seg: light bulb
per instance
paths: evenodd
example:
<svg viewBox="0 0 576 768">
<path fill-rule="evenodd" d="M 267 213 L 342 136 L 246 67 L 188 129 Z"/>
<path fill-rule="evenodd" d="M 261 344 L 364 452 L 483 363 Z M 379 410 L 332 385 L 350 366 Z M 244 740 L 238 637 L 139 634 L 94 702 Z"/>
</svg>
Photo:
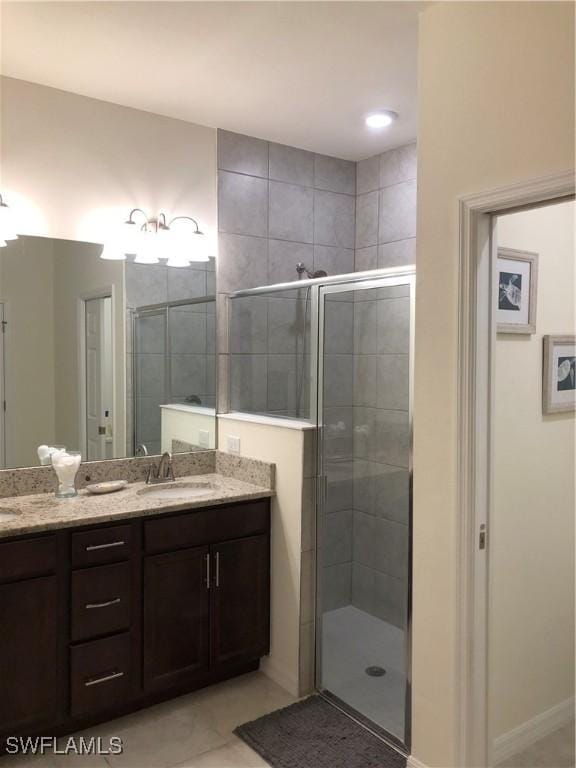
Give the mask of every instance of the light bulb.
<svg viewBox="0 0 576 768">
<path fill-rule="evenodd" d="M 207 236 L 200 232 L 194 232 L 190 241 L 189 259 L 193 262 L 209 262 L 208 249 L 209 245 Z"/>
<path fill-rule="evenodd" d="M 398 114 L 389 110 L 382 110 L 384 111 L 375 112 L 367 116 L 365 121 L 367 126 L 371 128 L 383 128 L 387 127 L 398 118 Z"/>
<path fill-rule="evenodd" d="M 153 231 L 145 231 L 142 238 L 141 245 L 139 242 L 136 258 L 134 259 L 135 263 L 142 264 L 159 264 L 157 236 Z"/>
</svg>

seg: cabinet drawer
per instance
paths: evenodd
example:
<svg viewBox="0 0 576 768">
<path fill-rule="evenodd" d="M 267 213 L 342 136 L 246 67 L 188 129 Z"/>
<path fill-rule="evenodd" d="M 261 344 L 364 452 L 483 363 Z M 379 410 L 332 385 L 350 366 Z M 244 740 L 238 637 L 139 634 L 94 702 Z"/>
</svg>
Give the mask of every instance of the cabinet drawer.
<svg viewBox="0 0 576 768">
<path fill-rule="evenodd" d="M 129 628 L 131 611 L 130 606 L 131 591 L 130 586 L 130 563 L 120 563 L 111 565 L 101 566 L 73 572 L 71 586 L 71 638 L 73 642 L 116 632 Z"/>
<path fill-rule="evenodd" d="M 131 525 L 119 525 L 103 528 L 93 529 L 89 531 L 74 533 L 71 538 L 71 555 L 72 567 L 80 567 L 103 564 L 125 560 L 130 557 L 131 547 Z"/>
<path fill-rule="evenodd" d="M 113 637 L 90 642 L 71 648 L 71 696 L 71 713 L 72 717 L 103 711 L 123 703 L 128 699 L 130 692 L 131 669 L 130 638 L 129 632 Z"/>
<path fill-rule="evenodd" d="M 0 544 L 0 581 L 7 581 L 16 580 L 48 574 L 54 572 L 56 568 L 56 536 L 51 536 L 42 537 L 4 543 Z"/>
<path fill-rule="evenodd" d="M 184 514 L 158 518 L 146 521 L 144 525 L 145 548 L 148 553 L 160 552 L 210 544 L 228 539 L 232 539 L 267 532 L 269 528 L 269 500 L 217 507 L 201 510 L 192 510 Z"/>
</svg>

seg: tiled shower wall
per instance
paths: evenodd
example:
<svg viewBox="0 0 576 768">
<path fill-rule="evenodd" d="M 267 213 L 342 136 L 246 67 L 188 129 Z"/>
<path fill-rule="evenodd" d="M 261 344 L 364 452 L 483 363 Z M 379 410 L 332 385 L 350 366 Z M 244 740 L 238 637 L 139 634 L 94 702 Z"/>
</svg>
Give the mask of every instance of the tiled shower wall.
<svg viewBox="0 0 576 768">
<path fill-rule="evenodd" d="M 330 275 L 354 272 L 356 163 L 223 131 L 218 131 L 218 194 L 219 230 L 218 291 L 225 293 L 247 288 L 297 280 L 296 265 L 301 261 L 310 271 L 323 269 Z M 271 413 L 275 415 L 308 417 L 308 344 L 305 336 L 311 317 L 303 292 L 283 292 L 271 298 L 260 297 L 235 303 L 231 327 L 230 351 L 231 409 Z"/>
<path fill-rule="evenodd" d="M 137 441 L 145 444 L 150 453 L 160 453 L 161 413 L 160 404 L 168 402 L 181 402 L 191 395 L 200 396 L 203 405 L 213 407 L 215 402 L 215 307 L 213 303 L 192 304 L 170 309 L 170 372 L 166 366 L 166 314 L 153 314 L 140 319 L 138 345 L 138 380 L 134 387 L 133 376 L 134 348 L 132 336 L 132 312 L 135 308 L 207 296 L 215 293 L 214 261 L 183 269 L 157 265 L 141 265 L 126 261 L 125 283 L 127 310 L 127 455 L 132 455 L 133 445 L 134 400 L 136 405 Z M 171 398 L 168 391 L 168 373 L 171 381 Z"/>
</svg>

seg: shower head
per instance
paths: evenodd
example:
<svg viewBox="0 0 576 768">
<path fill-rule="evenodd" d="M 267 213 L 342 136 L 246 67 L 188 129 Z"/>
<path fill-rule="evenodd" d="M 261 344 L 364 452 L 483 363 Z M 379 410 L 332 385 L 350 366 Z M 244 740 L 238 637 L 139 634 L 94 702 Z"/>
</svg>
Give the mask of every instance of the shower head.
<svg viewBox="0 0 576 768">
<path fill-rule="evenodd" d="M 326 277 L 328 276 L 327 272 L 324 270 L 309 271 L 306 267 L 301 261 L 296 266 L 296 270 L 299 276 L 299 279 L 301 279 L 304 272 L 309 279 Z"/>
</svg>

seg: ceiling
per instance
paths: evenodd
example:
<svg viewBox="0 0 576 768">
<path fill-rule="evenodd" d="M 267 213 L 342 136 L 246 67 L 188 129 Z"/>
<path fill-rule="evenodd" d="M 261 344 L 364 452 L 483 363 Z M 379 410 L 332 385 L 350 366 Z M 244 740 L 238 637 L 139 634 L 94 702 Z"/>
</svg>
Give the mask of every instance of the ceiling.
<svg viewBox="0 0 576 768">
<path fill-rule="evenodd" d="M 417 16 L 425 3 L 403 2 L 6 2 L 2 3 L 1 62 L 3 74 L 103 100 L 209 126 L 214 126 L 356 161 L 416 138 Z M 364 127 L 365 114 L 377 108 L 392 109 L 401 115 L 396 123 L 380 133 Z"/>
</svg>

